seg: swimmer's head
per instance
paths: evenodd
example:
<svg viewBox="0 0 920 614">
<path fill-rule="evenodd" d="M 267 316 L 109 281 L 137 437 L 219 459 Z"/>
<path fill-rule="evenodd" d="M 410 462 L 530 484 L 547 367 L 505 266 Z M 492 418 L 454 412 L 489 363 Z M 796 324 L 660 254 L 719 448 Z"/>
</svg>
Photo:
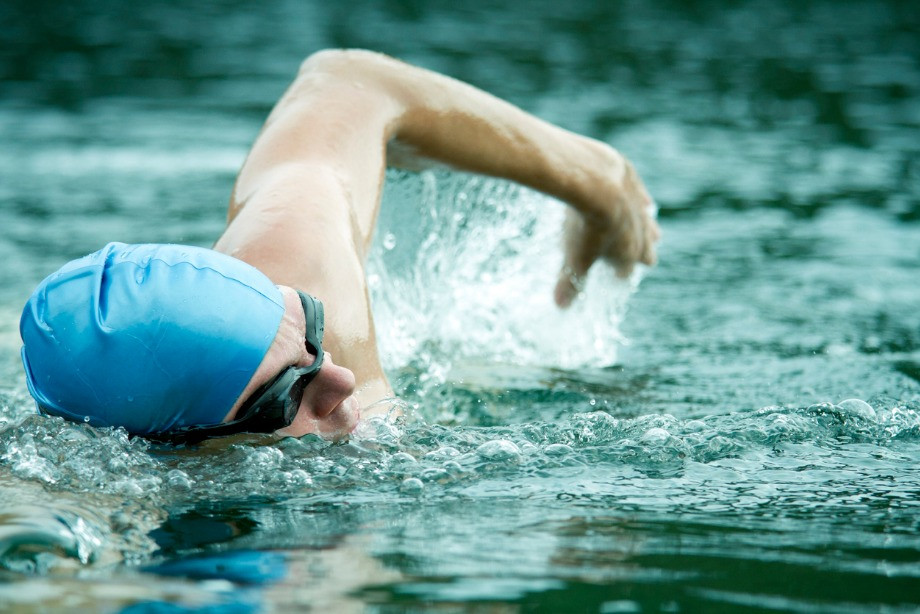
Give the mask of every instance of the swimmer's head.
<svg viewBox="0 0 920 614">
<path fill-rule="evenodd" d="M 19 327 L 23 342 L 22 357 L 29 389 L 41 412 L 97 426 L 121 426 L 134 435 L 161 433 L 185 426 L 219 424 L 232 408 L 272 344 L 285 309 L 281 291 L 262 273 L 242 261 L 208 249 L 175 245 L 111 243 L 99 251 L 69 263 L 40 283 L 25 306 Z"/>
</svg>

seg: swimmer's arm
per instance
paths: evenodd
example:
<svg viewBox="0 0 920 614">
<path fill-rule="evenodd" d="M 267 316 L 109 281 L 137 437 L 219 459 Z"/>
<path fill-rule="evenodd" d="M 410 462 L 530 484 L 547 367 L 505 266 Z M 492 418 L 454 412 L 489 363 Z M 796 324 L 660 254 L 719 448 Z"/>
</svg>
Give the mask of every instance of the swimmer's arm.
<svg viewBox="0 0 920 614">
<path fill-rule="evenodd" d="M 390 126 L 389 140 L 411 148 L 415 153 L 462 169 L 510 179 L 561 199 L 571 205 L 565 228 L 565 260 L 555 291 L 556 303 L 566 307 L 576 295 L 588 270 L 599 257 L 615 265 L 619 274 L 627 275 L 637 261 L 651 265 L 656 261 L 654 246 L 659 236 L 658 226 L 650 216 L 651 198 L 630 162 L 612 147 L 553 125 L 468 84 L 382 56 L 364 52 L 360 61 L 367 66 L 368 80 L 377 83 L 399 103 L 398 114 Z"/>
<path fill-rule="evenodd" d="M 622 275 L 628 274 L 636 262 L 655 263 L 654 245 L 660 231 L 649 213 L 651 199 L 630 162 L 612 147 L 553 125 L 466 83 L 371 52 L 336 52 L 319 59 L 345 74 L 358 75 L 367 88 L 381 92 L 392 107 L 384 136 L 392 152 L 400 153 L 403 161 L 407 150 L 420 156 L 466 170 L 510 179 L 561 199 L 572 206 L 566 225 L 565 265 L 557 285 L 556 300 L 562 306 L 569 305 L 589 267 L 600 257 L 611 262 Z M 413 164 L 418 158 L 407 158 Z"/>
<path fill-rule="evenodd" d="M 646 211 L 650 198 L 629 162 L 612 147 L 551 125 L 510 104 L 460 81 L 371 52 L 330 50 L 314 54 L 305 61 L 298 76 L 272 112 L 239 175 L 230 209 L 230 221 L 249 201 L 269 202 L 280 176 L 300 177 L 306 186 L 310 181 L 309 172 L 302 170 L 321 165 L 338 178 L 344 196 L 353 210 L 358 242 L 369 245 L 378 210 L 388 145 L 462 169 L 510 179 L 566 201 L 579 213 L 571 215 L 566 231 L 566 265 L 557 286 L 556 300 L 564 306 L 574 297 L 579 282 L 596 258 L 605 258 L 626 274 L 636 262 L 654 263 L 654 244 L 659 230 Z"/>
</svg>

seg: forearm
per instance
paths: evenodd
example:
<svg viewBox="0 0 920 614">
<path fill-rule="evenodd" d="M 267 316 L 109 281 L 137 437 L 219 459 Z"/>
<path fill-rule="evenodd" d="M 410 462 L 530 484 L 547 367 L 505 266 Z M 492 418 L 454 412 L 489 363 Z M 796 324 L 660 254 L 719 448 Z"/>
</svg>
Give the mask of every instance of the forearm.
<svg viewBox="0 0 920 614">
<path fill-rule="evenodd" d="M 409 146 L 419 155 L 465 170 L 506 178 L 560 198 L 585 213 L 595 213 L 600 193 L 607 194 L 625 171 L 625 161 L 619 153 L 607 145 L 557 127 L 479 89 L 450 78 L 373 52 L 328 52 L 325 60 L 349 65 L 343 72 L 358 75 L 394 102 L 385 137 Z"/>
<path fill-rule="evenodd" d="M 272 216 L 289 214 L 281 204 L 297 208 L 316 195 L 318 185 L 331 184 L 338 198 L 313 203 L 318 207 L 340 209 L 356 240 L 342 245 L 346 251 L 369 246 L 377 217 L 388 149 L 409 149 L 422 156 L 466 170 L 507 178 L 565 200 L 581 213 L 567 230 L 566 257 L 563 274 L 568 287 L 557 291 L 557 301 L 564 305 L 576 294 L 578 281 L 598 257 L 611 262 L 621 274 L 627 274 L 636 262 L 653 263 L 658 228 L 647 212 L 651 199 L 631 165 L 612 147 L 547 123 L 510 104 L 462 82 L 375 53 L 363 51 L 325 51 L 310 56 L 271 113 L 238 175 L 228 217 L 231 222 L 242 209 L 252 207 L 250 218 L 256 227 Z M 317 232 L 307 225 L 297 231 Z"/>
<path fill-rule="evenodd" d="M 454 80 L 433 74 L 427 88 L 420 86 L 409 95 L 412 102 L 401 119 L 395 137 L 414 146 L 421 154 L 466 170 L 507 178 L 557 197 L 586 212 L 594 206 L 597 190 L 621 172 L 622 159 L 615 151 L 603 144 L 554 126 L 486 93 Z"/>
</svg>

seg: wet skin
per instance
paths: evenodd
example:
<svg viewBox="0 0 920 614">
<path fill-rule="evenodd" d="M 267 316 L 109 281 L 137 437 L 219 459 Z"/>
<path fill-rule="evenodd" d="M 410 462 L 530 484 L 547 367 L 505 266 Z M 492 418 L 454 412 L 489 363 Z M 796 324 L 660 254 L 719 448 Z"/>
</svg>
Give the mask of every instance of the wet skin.
<svg viewBox="0 0 920 614">
<path fill-rule="evenodd" d="M 610 145 L 556 127 L 469 85 L 373 52 L 329 50 L 311 55 L 267 119 L 237 177 L 228 212 L 227 226 L 213 248 L 255 266 L 277 285 L 303 289 L 324 303 L 326 316 L 323 346 L 354 374 L 357 385 L 354 393 L 366 417 L 387 412 L 379 401 L 394 397 L 379 357 L 365 269 L 381 199 L 381 192 L 387 164 L 411 166 L 423 161 L 512 180 L 569 203 L 571 210 L 564 232 L 564 263 L 555 289 L 555 301 L 564 308 L 575 298 L 589 269 L 600 259 L 608 262 L 626 276 L 636 263 L 654 264 L 658 226 L 649 214 L 651 198 L 629 161 Z M 311 427 L 300 421 L 304 428 L 341 430 L 322 408 L 313 408 Z M 295 361 L 293 349 L 288 359 L 258 377 L 269 377 Z M 297 341 L 303 352 L 302 326 Z M 322 404 L 324 395 L 310 391 Z M 347 390 L 340 380 L 336 390 Z"/>
<path fill-rule="evenodd" d="M 332 355 L 326 352 L 320 371 L 305 389 L 297 415 L 291 425 L 277 432 L 281 435 L 298 437 L 311 433 L 334 440 L 346 437 L 354 430 L 360 418 L 359 402 L 355 396 L 356 382 L 354 374 L 351 370 L 335 364 Z M 290 366 L 310 366 L 316 357 L 305 345 L 305 316 L 301 302 L 295 290 L 286 286 L 279 286 L 284 298 L 285 312 L 273 342 L 256 372 L 223 422 L 232 420 L 246 399 L 263 384 Z"/>
</svg>

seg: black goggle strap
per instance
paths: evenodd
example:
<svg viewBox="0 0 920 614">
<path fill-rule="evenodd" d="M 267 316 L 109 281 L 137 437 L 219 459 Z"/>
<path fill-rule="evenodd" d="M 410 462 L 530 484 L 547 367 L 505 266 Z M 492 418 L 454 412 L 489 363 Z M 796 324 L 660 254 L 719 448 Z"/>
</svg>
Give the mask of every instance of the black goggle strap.
<svg viewBox="0 0 920 614">
<path fill-rule="evenodd" d="M 238 418 L 230 422 L 211 425 L 196 425 L 177 428 L 166 432 L 145 435 L 146 439 L 176 444 L 192 444 L 211 438 L 227 436 L 245 432 L 272 432 L 290 425 L 296 415 L 298 405 L 289 400 L 290 395 L 282 396 L 284 391 L 290 388 L 292 393 L 299 383 L 295 381 L 292 386 L 291 379 L 298 378 L 298 369 L 287 369 L 256 390 L 247 402 L 238 412 Z"/>
<path fill-rule="evenodd" d="M 318 370 L 322 364 L 323 358 L 322 342 L 324 333 L 324 308 L 322 303 L 317 299 L 298 290 L 298 292 L 304 311 L 306 320 L 305 339 L 309 350 L 317 357 L 311 366 Z"/>
</svg>

